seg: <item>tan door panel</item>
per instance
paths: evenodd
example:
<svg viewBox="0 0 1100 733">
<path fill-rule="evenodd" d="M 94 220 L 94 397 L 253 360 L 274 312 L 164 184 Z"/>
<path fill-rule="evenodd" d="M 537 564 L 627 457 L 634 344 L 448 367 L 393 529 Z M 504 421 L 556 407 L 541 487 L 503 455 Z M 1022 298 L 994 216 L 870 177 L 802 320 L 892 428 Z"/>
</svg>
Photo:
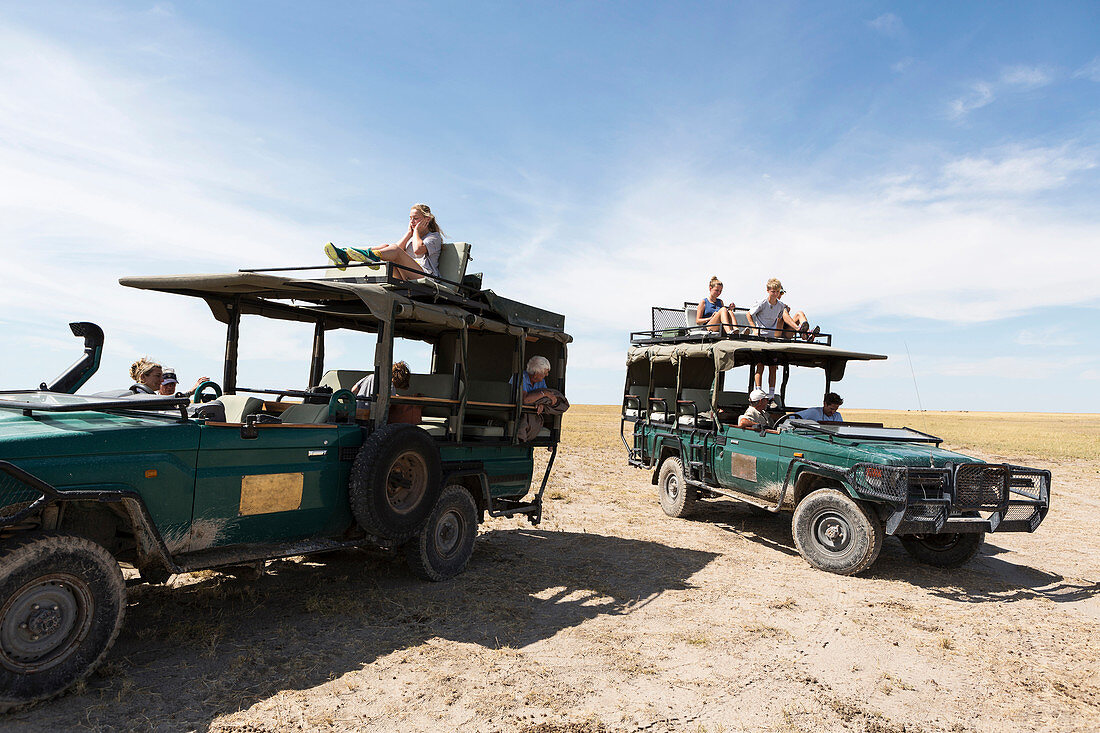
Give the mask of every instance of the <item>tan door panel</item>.
<svg viewBox="0 0 1100 733">
<path fill-rule="evenodd" d="M 304 480 L 303 473 L 288 473 L 253 475 L 243 476 L 241 480 L 241 493 L 239 516 L 246 516 L 296 510 L 300 508 L 302 500 Z"/>
</svg>

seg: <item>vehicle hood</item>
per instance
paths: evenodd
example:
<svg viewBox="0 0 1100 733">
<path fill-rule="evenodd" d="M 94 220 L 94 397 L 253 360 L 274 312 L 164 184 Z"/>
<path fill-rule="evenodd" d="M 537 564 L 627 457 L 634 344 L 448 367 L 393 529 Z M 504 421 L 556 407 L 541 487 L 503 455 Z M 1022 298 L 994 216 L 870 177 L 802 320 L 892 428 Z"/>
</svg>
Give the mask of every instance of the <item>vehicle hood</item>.
<svg viewBox="0 0 1100 733">
<path fill-rule="evenodd" d="M 838 444 L 847 445 L 849 459 L 853 461 L 878 463 L 888 465 L 904 465 L 918 467 L 941 467 L 948 463 L 955 464 L 981 462 L 981 460 L 959 453 L 940 448 L 932 444 L 883 441 L 863 441 L 837 440 Z"/>
<path fill-rule="evenodd" d="M 27 416 L 18 411 L 0 410 L 0 460 L 37 459 L 55 457 L 90 456 L 109 454 L 197 450 L 200 430 L 197 424 L 171 417 L 122 415 L 102 412 L 38 413 Z"/>
</svg>

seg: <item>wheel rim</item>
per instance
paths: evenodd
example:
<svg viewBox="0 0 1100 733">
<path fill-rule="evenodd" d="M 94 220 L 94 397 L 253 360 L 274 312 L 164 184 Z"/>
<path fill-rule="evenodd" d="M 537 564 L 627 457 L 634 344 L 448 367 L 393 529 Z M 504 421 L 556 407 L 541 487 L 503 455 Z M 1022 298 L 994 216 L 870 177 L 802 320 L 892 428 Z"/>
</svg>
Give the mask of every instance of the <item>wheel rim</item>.
<svg viewBox="0 0 1100 733">
<path fill-rule="evenodd" d="M 665 491 L 666 495 L 671 501 L 675 502 L 678 498 L 680 491 L 680 485 L 677 476 L 674 474 L 670 474 L 665 481 Z"/>
<path fill-rule="evenodd" d="M 819 513 L 814 518 L 812 524 L 812 534 L 817 544 L 827 551 L 838 554 L 844 553 L 852 542 L 852 529 L 847 519 L 839 512 L 828 510 Z"/>
<path fill-rule="evenodd" d="M 74 575 L 55 573 L 35 579 L 15 592 L 0 610 L 0 661 L 10 669 L 24 673 L 45 670 L 62 662 L 76 650 L 87 634 L 91 623 L 92 598 L 88 586 Z"/>
<path fill-rule="evenodd" d="M 466 519 L 457 511 L 452 509 L 443 514 L 436 525 L 433 536 L 435 551 L 443 559 L 449 558 L 458 552 L 466 529 Z"/>
<path fill-rule="evenodd" d="M 428 478 L 428 468 L 425 459 L 417 451 L 408 451 L 398 456 L 391 466 L 387 477 L 386 492 L 387 501 L 391 509 L 398 514 L 407 514 L 419 505 L 427 490 Z"/>
</svg>

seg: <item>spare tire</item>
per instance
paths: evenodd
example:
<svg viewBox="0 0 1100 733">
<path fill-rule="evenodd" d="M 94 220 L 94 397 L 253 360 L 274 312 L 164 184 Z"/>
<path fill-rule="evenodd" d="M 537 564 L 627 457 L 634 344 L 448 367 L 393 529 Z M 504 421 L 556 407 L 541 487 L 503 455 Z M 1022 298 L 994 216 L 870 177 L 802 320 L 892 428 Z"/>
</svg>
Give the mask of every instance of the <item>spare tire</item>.
<svg viewBox="0 0 1100 733">
<path fill-rule="evenodd" d="M 419 427 L 407 424 L 389 424 L 373 432 L 361 447 L 353 464 L 349 482 L 349 503 L 352 514 L 363 529 L 382 538 L 403 541 L 415 535 L 431 513 L 441 493 L 441 468 L 439 451 L 432 437 Z"/>
</svg>

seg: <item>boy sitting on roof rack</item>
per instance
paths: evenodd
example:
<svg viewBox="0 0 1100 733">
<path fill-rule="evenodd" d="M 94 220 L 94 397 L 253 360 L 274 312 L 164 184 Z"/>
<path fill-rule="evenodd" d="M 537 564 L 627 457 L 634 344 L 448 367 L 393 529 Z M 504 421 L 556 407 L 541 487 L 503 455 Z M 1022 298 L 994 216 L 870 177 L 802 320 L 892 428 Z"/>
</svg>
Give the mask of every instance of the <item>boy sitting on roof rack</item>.
<svg viewBox="0 0 1100 733">
<path fill-rule="evenodd" d="M 770 278 L 766 284 L 768 297 L 749 310 L 748 318 L 757 335 L 770 338 L 789 338 L 796 333 L 800 334 L 805 341 L 812 342 L 820 332 L 820 327 L 815 326 L 811 332 L 805 313 L 800 311 L 791 316 L 789 307 L 778 299 L 786 292 L 777 278 Z M 774 397 L 777 369 L 774 364 L 769 366 L 769 385 L 768 398 Z M 757 364 L 754 385 L 761 389 L 764 364 Z"/>
<path fill-rule="evenodd" d="M 408 231 L 398 243 L 381 245 L 364 249 L 335 247 L 331 242 L 324 246 L 325 253 L 338 269 L 344 269 L 351 260 L 370 263 L 390 262 L 400 266 L 390 270 L 394 279 L 405 280 L 416 279 L 424 275 L 439 277 L 438 261 L 443 244 L 442 232 L 428 205 L 420 203 L 413 206 L 410 211 Z M 371 269 L 378 269 L 376 264 Z"/>
</svg>

